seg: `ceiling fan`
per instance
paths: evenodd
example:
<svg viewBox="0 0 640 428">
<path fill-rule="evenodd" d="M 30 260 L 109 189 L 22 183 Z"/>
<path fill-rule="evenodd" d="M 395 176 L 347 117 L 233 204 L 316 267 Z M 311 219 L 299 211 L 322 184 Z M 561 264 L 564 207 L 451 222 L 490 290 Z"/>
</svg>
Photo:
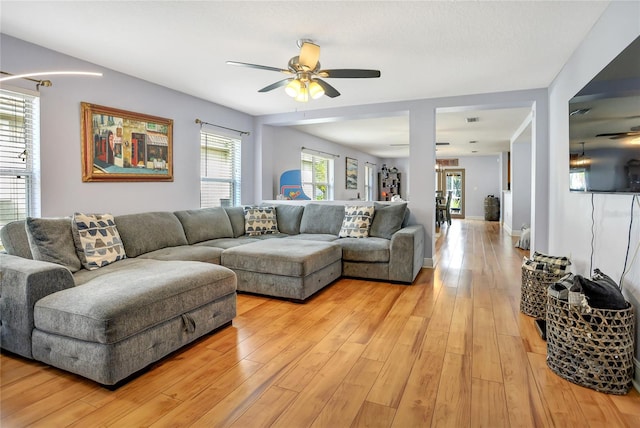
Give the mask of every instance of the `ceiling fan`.
<svg viewBox="0 0 640 428">
<path fill-rule="evenodd" d="M 296 42 L 301 52 L 289 60 L 287 69 L 234 61 L 226 61 L 228 65 L 241 66 L 278 72 L 292 76 L 262 88 L 257 92 L 267 92 L 285 85 L 285 92 L 297 101 L 307 102 L 309 98 L 317 99 L 326 94 L 330 99 L 341 95 L 333 86 L 321 79 L 328 78 L 378 78 L 381 74 L 379 70 L 357 69 L 321 69 L 319 60 L 320 46 L 308 39 L 301 39 Z"/>
<path fill-rule="evenodd" d="M 629 137 L 633 137 L 640 136 L 640 126 L 635 126 L 631 128 L 629 132 L 609 133 L 605 133 L 596 135 L 596 137 L 608 137 L 611 139 L 621 139 Z"/>
</svg>

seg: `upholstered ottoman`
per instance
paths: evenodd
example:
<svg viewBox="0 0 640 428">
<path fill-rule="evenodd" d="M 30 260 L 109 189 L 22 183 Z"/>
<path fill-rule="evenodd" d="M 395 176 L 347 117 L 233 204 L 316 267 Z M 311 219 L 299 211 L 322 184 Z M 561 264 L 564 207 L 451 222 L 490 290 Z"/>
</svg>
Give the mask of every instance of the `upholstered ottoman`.
<svg viewBox="0 0 640 428">
<path fill-rule="evenodd" d="M 235 272 L 237 276 L 237 290 L 302 301 L 329 284 L 341 275 L 341 263 L 342 249 L 338 244 L 327 242 L 321 242 L 285 239 L 269 239 L 228 249 L 222 253 L 221 263 Z"/>
</svg>

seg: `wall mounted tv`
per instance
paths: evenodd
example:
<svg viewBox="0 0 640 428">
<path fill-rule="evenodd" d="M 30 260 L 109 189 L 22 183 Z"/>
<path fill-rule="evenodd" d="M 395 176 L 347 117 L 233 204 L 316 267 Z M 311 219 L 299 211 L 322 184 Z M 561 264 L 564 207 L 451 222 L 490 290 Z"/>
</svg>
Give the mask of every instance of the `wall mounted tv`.
<svg viewBox="0 0 640 428">
<path fill-rule="evenodd" d="M 581 192 L 626 193 L 640 193 L 640 37 L 638 37 L 569 101 L 569 137 L 570 191 Z"/>
</svg>

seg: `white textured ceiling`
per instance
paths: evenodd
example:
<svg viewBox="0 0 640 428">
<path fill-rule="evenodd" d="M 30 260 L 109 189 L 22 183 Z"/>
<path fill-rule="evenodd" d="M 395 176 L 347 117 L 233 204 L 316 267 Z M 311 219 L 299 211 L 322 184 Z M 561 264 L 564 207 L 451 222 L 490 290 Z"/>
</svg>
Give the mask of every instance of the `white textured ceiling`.
<svg viewBox="0 0 640 428">
<path fill-rule="evenodd" d="M 594 24 L 609 2 L 595 1 L 440 2 L 436 1 L 298 1 L 294 2 L 186 1 L 55 1 L 37 2 L 0 0 L 0 28 L 3 33 L 253 115 L 258 115 L 405 100 L 547 87 Z M 322 68 L 372 68 L 382 70 L 380 79 L 328 79 L 343 95 L 333 99 L 324 97 L 304 105 L 295 102 L 280 89 L 258 94 L 259 89 L 284 77 L 276 72 L 228 66 L 225 61 L 232 60 L 285 68 L 289 59 L 299 53 L 295 41 L 300 38 L 310 38 L 321 46 Z M 35 70 L 5 70 L 15 74 Z"/>
</svg>

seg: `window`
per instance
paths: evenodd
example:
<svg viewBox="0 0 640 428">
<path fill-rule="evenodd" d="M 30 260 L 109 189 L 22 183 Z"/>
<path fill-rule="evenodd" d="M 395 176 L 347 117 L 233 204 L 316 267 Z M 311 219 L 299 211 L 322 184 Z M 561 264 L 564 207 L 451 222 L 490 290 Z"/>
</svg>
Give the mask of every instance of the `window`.
<svg viewBox="0 0 640 428">
<path fill-rule="evenodd" d="M 240 139 L 227 137 L 201 131 L 201 207 L 236 206 L 240 204 L 241 176 L 241 143 Z"/>
<path fill-rule="evenodd" d="M 365 201 L 374 201 L 374 165 L 369 163 L 365 163 L 365 176 L 364 180 L 365 180 L 364 186 L 365 192 Z"/>
<path fill-rule="evenodd" d="M 0 89 L 0 228 L 11 221 L 24 219 L 28 216 L 40 216 L 39 194 L 39 100 L 37 96 L 5 89 Z"/>
<path fill-rule="evenodd" d="M 301 166 L 302 186 L 305 194 L 313 200 L 333 200 L 333 166 L 334 162 L 332 158 L 323 157 L 314 153 L 303 151 L 301 154 Z"/>
</svg>

